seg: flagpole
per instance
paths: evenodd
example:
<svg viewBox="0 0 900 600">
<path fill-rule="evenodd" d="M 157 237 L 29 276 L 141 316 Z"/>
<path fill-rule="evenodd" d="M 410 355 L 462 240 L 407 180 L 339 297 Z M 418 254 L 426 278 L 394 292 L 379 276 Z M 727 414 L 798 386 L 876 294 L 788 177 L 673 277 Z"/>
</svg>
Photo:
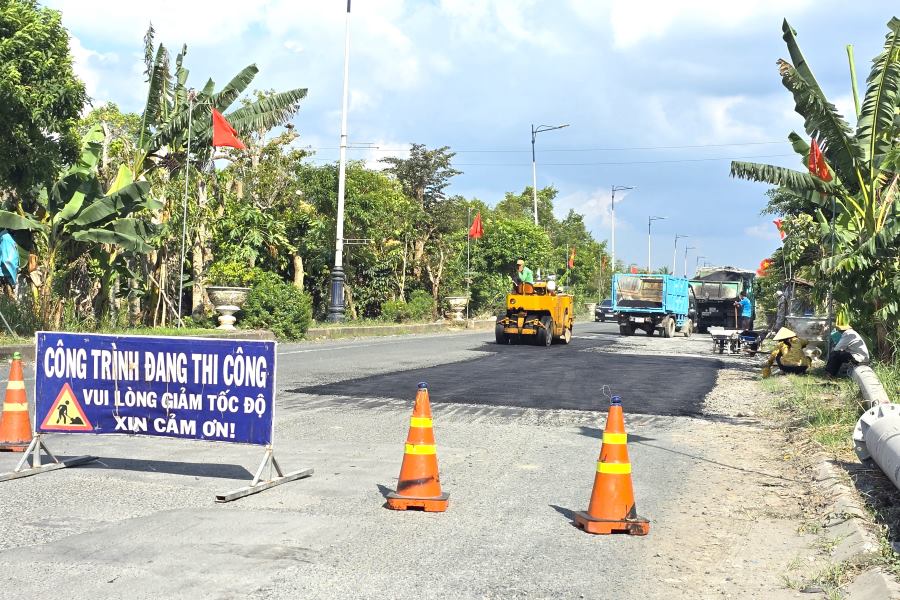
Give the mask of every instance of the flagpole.
<svg viewBox="0 0 900 600">
<path fill-rule="evenodd" d="M 338 191 L 337 203 L 335 261 L 331 277 L 331 304 L 329 305 L 328 320 L 334 322 L 344 321 L 345 310 L 344 303 L 344 281 L 343 258 L 344 212 L 346 177 L 347 121 L 349 86 L 350 32 L 351 0 L 347 0 L 345 38 L 345 54 L 343 80 L 342 114 L 340 142 Z"/>
<path fill-rule="evenodd" d="M 470 277 L 471 273 L 470 268 L 470 252 L 471 230 L 471 205 L 467 209 L 467 258 L 466 281 L 467 286 L 466 291 L 467 296 L 466 309 L 466 317 L 467 325 L 468 327 L 469 313 L 470 291 Z"/>
<path fill-rule="evenodd" d="M 183 200 L 183 223 L 181 240 L 180 261 L 180 270 L 177 319 L 179 323 L 179 328 L 183 327 L 182 313 L 183 295 L 184 270 L 187 222 L 187 210 L 189 187 L 190 149 L 192 130 L 192 115 L 195 96 L 193 90 L 188 90 L 188 97 L 189 104 L 188 117 L 188 129 L 186 153 L 185 168 L 185 188 Z M 163 294 L 163 289 L 159 291 Z"/>
</svg>

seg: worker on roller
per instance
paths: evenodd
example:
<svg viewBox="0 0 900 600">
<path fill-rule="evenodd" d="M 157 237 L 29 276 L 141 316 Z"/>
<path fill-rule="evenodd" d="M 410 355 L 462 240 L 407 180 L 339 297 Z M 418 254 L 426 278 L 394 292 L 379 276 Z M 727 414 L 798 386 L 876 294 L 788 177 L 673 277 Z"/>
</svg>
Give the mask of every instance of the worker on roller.
<svg viewBox="0 0 900 600">
<path fill-rule="evenodd" d="M 532 270 L 526 267 L 523 259 L 519 259 L 517 262 L 517 270 L 514 279 L 516 284 L 525 283 L 534 284 L 534 278 Z"/>
<path fill-rule="evenodd" d="M 796 333 L 789 329 L 783 327 L 775 334 L 774 341 L 778 344 L 771 354 L 762 372 L 763 378 L 770 377 L 773 364 L 777 364 L 778 368 L 785 374 L 804 374 L 811 365 L 811 360 L 804 351 L 808 341 L 798 337 Z"/>
<path fill-rule="evenodd" d="M 825 369 L 828 374 L 833 377 L 837 376 L 842 366 L 848 363 L 855 365 L 868 364 L 870 359 L 869 351 L 865 342 L 858 332 L 851 327 L 848 316 L 845 310 L 840 310 L 836 316 L 835 323 L 835 329 L 840 333 L 840 337 L 829 354 Z"/>
</svg>

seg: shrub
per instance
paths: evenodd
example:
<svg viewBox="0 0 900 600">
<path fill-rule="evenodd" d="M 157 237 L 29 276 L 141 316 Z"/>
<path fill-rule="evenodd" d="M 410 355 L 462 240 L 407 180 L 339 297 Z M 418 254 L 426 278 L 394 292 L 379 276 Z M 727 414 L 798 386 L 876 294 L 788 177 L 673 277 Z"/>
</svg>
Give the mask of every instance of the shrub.
<svg viewBox="0 0 900 600">
<path fill-rule="evenodd" d="M 408 305 L 409 319 L 416 320 L 429 319 L 434 315 L 435 303 L 431 294 L 424 290 L 416 290 L 412 292 Z"/>
<path fill-rule="evenodd" d="M 409 319 L 409 306 L 406 301 L 402 300 L 390 300 L 383 303 L 381 307 L 381 314 L 382 318 L 388 321 L 400 323 Z"/>
<path fill-rule="evenodd" d="M 253 286 L 241 311 L 241 324 L 248 327 L 254 327 L 272 330 L 277 338 L 291 340 L 301 339 L 308 329 L 312 314 L 312 304 L 309 295 L 284 281 L 276 274 L 268 272 L 257 272 Z"/>
<path fill-rule="evenodd" d="M 15 334 L 22 336 L 30 336 L 40 328 L 40 322 L 35 312 L 30 296 L 26 295 L 21 301 L 14 301 L 4 295 L 0 295 L 0 311 Z M 0 322 L 0 335 L 6 335 L 9 333 L 5 325 Z"/>
<path fill-rule="evenodd" d="M 209 285 L 214 286 L 237 287 L 245 287 L 252 286 L 253 282 L 259 275 L 261 271 L 257 269 L 250 268 L 245 264 L 237 262 L 231 262 L 223 261 L 214 263 L 210 266 L 207 272 L 207 281 Z"/>
</svg>

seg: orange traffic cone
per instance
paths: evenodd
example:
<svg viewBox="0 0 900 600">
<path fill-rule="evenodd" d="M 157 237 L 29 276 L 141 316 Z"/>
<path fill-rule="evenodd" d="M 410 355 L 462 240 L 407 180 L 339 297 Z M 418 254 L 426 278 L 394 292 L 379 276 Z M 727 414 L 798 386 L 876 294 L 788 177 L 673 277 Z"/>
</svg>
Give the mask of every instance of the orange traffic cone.
<svg viewBox="0 0 900 600">
<path fill-rule="evenodd" d="M 605 428 L 589 507 L 586 512 L 576 512 L 575 523 L 587 532 L 595 534 L 626 533 L 634 535 L 648 535 L 650 526 L 646 519 L 637 516 L 631 476 L 631 466 L 627 450 L 627 436 L 625 432 L 623 413 L 620 397 L 613 395 Z"/>
<path fill-rule="evenodd" d="M 21 355 L 16 351 L 12 359 L 6 396 L 0 414 L 0 451 L 24 452 L 32 440 L 32 431 L 30 423 L 21 359 Z"/>
<path fill-rule="evenodd" d="M 444 512 L 447 508 L 450 494 L 442 493 L 439 479 L 438 466 L 427 384 L 422 381 L 418 387 L 402 464 L 398 481 L 397 491 L 387 495 L 387 507 L 394 510 L 421 509 L 427 512 Z"/>
</svg>

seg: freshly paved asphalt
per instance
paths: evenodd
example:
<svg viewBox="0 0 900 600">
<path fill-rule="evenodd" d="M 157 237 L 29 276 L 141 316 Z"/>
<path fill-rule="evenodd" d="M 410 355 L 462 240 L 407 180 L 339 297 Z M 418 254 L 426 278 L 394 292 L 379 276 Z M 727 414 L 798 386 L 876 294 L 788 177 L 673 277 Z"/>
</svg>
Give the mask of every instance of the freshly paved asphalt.
<svg viewBox="0 0 900 600">
<path fill-rule="evenodd" d="M 595 410 L 608 405 L 608 394 L 620 395 L 629 413 L 677 416 L 695 416 L 700 414 L 704 397 L 713 386 L 720 363 L 715 360 L 685 357 L 628 355 L 596 351 L 618 337 L 617 328 L 610 324 L 579 322 L 573 341 L 568 345 L 555 344 L 549 348 L 527 345 L 497 345 L 494 341 L 470 340 L 471 349 L 478 352 L 478 356 L 465 360 L 418 368 L 399 368 L 383 373 L 329 383 L 292 388 L 288 392 L 356 398 L 383 398 L 408 399 L 420 380 L 428 383 L 432 403 L 457 403 L 530 408 Z M 441 355 L 440 347 L 447 341 L 439 339 L 419 339 L 420 353 Z M 362 355 L 376 356 L 384 349 L 377 347 L 368 347 Z"/>
</svg>

